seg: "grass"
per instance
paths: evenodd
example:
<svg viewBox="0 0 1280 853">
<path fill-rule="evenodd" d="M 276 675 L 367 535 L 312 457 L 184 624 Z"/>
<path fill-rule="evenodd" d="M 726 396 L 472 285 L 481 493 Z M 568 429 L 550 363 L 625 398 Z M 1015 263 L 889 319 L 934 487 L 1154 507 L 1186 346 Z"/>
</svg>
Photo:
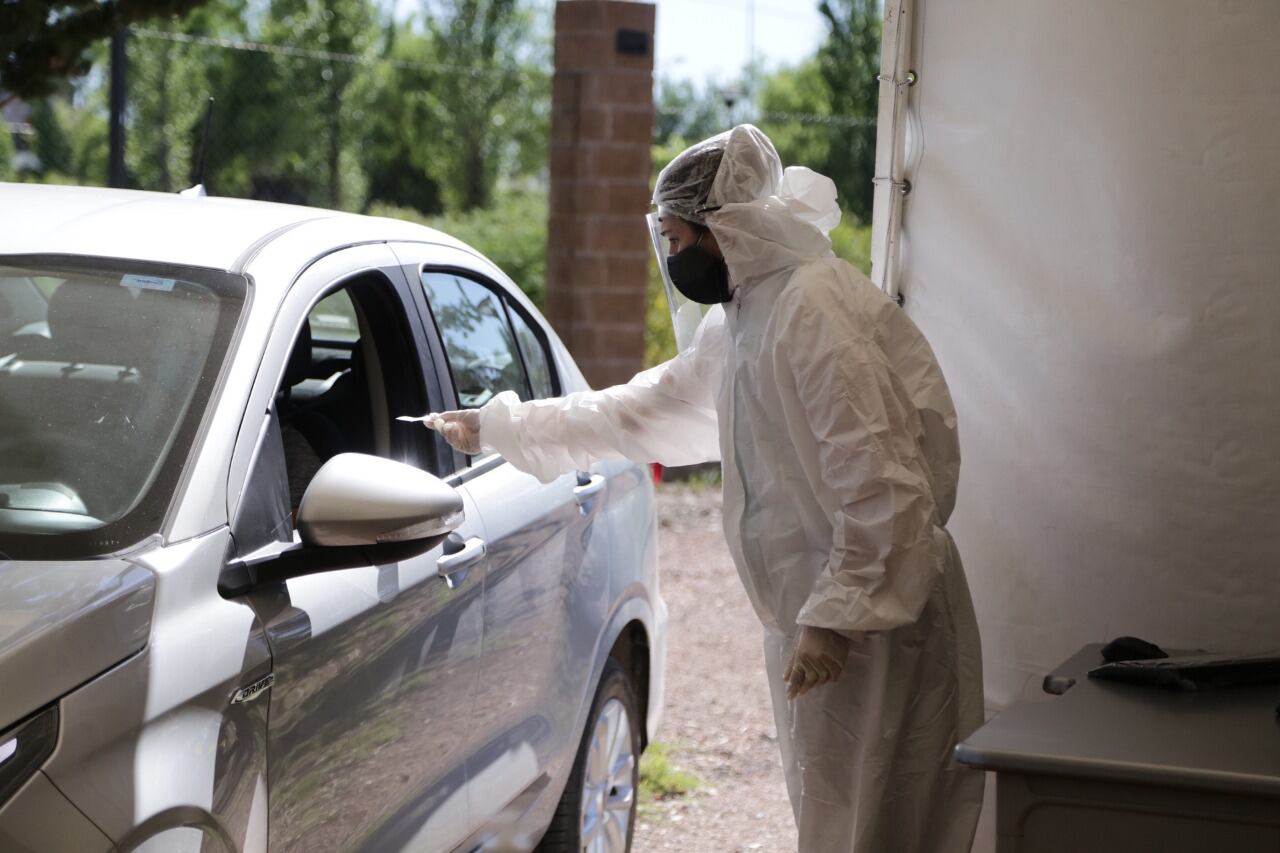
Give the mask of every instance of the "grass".
<svg viewBox="0 0 1280 853">
<path fill-rule="evenodd" d="M 658 801 L 684 796 L 701 787 L 702 781 L 695 775 L 677 768 L 670 761 L 668 745 L 660 742 L 654 742 L 649 745 L 640 762 L 640 784 L 641 808 Z"/>
<path fill-rule="evenodd" d="M 694 471 L 686 482 L 690 489 L 696 493 L 711 489 L 720 490 L 722 479 L 722 473 L 719 467 L 702 470 Z"/>
</svg>

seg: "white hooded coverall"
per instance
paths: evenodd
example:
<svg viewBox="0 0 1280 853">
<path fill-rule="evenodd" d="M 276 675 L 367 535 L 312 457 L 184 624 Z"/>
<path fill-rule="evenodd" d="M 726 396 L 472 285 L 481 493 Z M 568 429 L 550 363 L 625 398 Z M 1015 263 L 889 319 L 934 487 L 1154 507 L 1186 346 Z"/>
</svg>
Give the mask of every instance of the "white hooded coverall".
<svg viewBox="0 0 1280 853">
<path fill-rule="evenodd" d="M 771 143 L 754 127 L 742 126 L 714 139 L 725 148 L 705 219 L 724 254 L 734 288 L 732 301 L 707 313 L 689 350 L 620 386 L 523 403 L 508 391 L 480 409 L 480 440 L 518 468 L 545 480 L 611 455 L 674 466 L 722 459 L 724 532 L 743 583 L 765 630 L 765 656 L 788 789 L 797 821 L 800 852 L 969 851 L 982 800 L 983 775 L 954 764 L 952 746 L 983 723 L 980 651 L 976 621 L 958 553 L 944 526 L 955 502 L 959 462 L 955 412 L 945 381 L 927 341 L 899 306 L 848 264 L 833 257 L 827 232 L 840 218 L 831 181 L 806 169 L 782 169 Z M 855 639 L 840 679 L 788 701 L 782 675 L 801 624 L 833 629 Z"/>
</svg>

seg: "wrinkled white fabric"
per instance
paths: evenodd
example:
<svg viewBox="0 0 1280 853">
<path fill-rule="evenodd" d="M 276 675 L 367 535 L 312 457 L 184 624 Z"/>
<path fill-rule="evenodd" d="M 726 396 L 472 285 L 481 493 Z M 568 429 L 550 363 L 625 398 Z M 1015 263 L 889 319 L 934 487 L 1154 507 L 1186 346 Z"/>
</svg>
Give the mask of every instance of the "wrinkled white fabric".
<svg viewBox="0 0 1280 853">
<path fill-rule="evenodd" d="M 851 648 L 840 679 L 788 703 L 781 689 L 772 691 L 783 763 L 799 830 L 798 851 L 937 851 L 968 853 L 982 806 L 982 775 L 947 761 L 955 743 L 982 723 L 982 696 L 968 686 L 981 681 L 980 665 L 972 646 L 972 616 L 967 585 L 954 550 L 949 567 L 915 623 L 895 630 L 861 635 Z M 771 684 L 777 681 L 792 650 L 792 639 L 776 633 L 765 633 L 765 661 Z"/>
<path fill-rule="evenodd" d="M 717 436 L 724 475 L 724 527 L 731 553 L 766 635 L 766 654 L 787 779 L 803 852 L 962 851 L 970 846 L 982 798 L 983 775 L 953 765 L 950 748 L 982 723 L 981 662 L 976 622 L 958 555 L 944 526 L 955 502 L 959 458 L 954 407 L 932 350 L 909 318 L 864 276 L 832 255 L 826 232 L 839 218 L 831 181 L 808 170 L 783 170 L 755 128 L 736 128 L 723 143 L 723 187 L 718 173 L 705 221 L 717 239 L 736 285 L 733 301 L 704 318 L 692 349 L 620 386 L 529 404 L 504 393 L 481 409 L 481 439 L 519 468 L 546 480 L 610 455 L 674 465 L 714 459 Z M 799 624 L 830 628 L 856 639 L 840 678 L 788 702 L 782 676 Z M 695 191 L 685 199 L 705 206 Z"/>
</svg>

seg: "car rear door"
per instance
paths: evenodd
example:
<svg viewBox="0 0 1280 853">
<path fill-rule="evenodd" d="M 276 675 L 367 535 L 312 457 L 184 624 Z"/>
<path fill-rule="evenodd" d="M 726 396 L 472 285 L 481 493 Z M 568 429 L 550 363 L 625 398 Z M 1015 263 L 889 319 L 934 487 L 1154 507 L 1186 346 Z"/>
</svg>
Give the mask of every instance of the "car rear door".
<svg viewBox="0 0 1280 853">
<path fill-rule="evenodd" d="M 569 472 L 547 485 L 513 468 L 496 454 L 466 459 L 465 483 L 484 520 L 488 553 L 485 582 L 482 658 L 473 725 L 476 743 L 469 766 L 473 824 L 493 828 L 517 817 L 572 760 L 579 738 L 578 715 L 589 690 L 596 646 L 607 613 L 610 589 L 608 535 L 599 510 L 607 498 L 608 481 L 599 470 Z M 424 314 L 438 333 L 439 359 L 450 368 L 441 382 L 451 387 L 458 408 L 478 407 L 499 391 L 514 390 L 522 399 L 556 396 L 560 383 L 542 322 L 465 255 L 432 252 L 430 261 L 406 265 L 407 276 L 417 281 Z M 403 259 L 413 249 L 396 246 Z"/>
<path fill-rule="evenodd" d="M 414 559 L 294 578 L 246 596 L 265 625 L 275 663 L 268 731 L 270 849 L 274 850 L 450 850 L 470 832 L 466 784 L 466 759 L 482 628 L 483 569 L 474 552 L 445 554 L 447 544 Z M 448 476 L 452 456 L 435 454 L 434 440 L 419 426 L 394 419 L 445 405 L 425 345 L 425 330 L 394 257 L 384 245 L 347 250 L 320 260 L 295 283 L 279 312 L 257 384 L 268 385 L 265 396 L 255 387 L 256 406 L 244 428 L 261 437 L 234 531 L 242 553 L 294 534 L 285 498 L 301 490 L 297 468 L 310 454 L 312 469 L 337 452 L 371 452 Z M 464 494 L 466 520 L 456 533 L 465 542 L 479 542 L 484 532 L 474 503 Z"/>
</svg>

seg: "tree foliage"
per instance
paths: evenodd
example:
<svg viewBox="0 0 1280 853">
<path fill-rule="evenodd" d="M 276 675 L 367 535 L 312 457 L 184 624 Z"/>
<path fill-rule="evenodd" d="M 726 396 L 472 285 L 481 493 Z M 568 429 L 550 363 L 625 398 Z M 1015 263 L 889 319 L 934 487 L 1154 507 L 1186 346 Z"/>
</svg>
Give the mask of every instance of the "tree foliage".
<svg viewBox="0 0 1280 853">
<path fill-rule="evenodd" d="M 465 210 L 487 207 L 504 165 L 516 159 L 527 165 L 545 162 L 549 90 L 547 75 L 538 69 L 545 64 L 549 38 L 534 31 L 532 12 L 515 0 L 451 0 L 427 5 L 426 40 L 431 56 L 443 67 L 434 71 L 426 68 L 418 77 L 415 118 L 421 118 L 420 132 L 431 135 L 436 144 L 431 167 L 447 208 Z M 543 103 L 543 110 L 530 112 L 527 105 Z"/>
<path fill-rule="evenodd" d="M 766 72 L 758 67 L 744 68 L 741 78 L 726 85 L 667 79 L 659 79 L 655 95 L 654 167 L 660 168 L 688 145 L 747 119 L 755 121 L 773 140 L 785 163 L 806 165 L 830 176 L 836 183 L 842 207 L 859 222 L 870 222 L 876 132 L 874 124 L 878 100 L 878 73 L 880 49 L 880 12 L 876 0 L 823 0 L 818 5 L 828 35 L 815 54 L 794 66 Z M 754 111 L 749 103 L 730 106 L 725 94 L 730 92 L 754 92 Z"/>
<path fill-rule="evenodd" d="M 541 308 L 545 298 L 545 256 L 547 229 L 548 201 L 546 192 L 541 190 L 521 190 L 503 194 L 490 208 L 423 217 L 419 211 L 380 203 L 370 206 L 369 214 L 418 222 L 437 229 L 467 243 L 495 263 Z"/>
<path fill-rule="evenodd" d="M 312 188 L 307 201 L 324 206 L 358 208 L 364 203 L 363 175 L 359 173 L 351 143 L 364 116 L 363 104 L 352 102 L 352 89 L 357 76 L 366 72 L 369 66 L 331 56 L 275 56 L 268 79 L 277 103 L 290 102 L 288 121 L 276 123 L 271 145 L 277 176 L 292 185 L 309 184 Z M 368 0 L 272 0 L 261 38 L 269 44 L 313 46 L 325 54 L 372 59 L 370 50 L 376 43 L 377 28 L 374 10 Z"/>
<path fill-rule="evenodd" d="M 829 36 L 818 52 L 818 67 L 829 94 L 831 114 L 871 118 L 876 114 L 879 89 L 878 80 L 881 32 L 881 15 L 876 0 L 823 0 L 818 7 L 828 24 Z M 857 127 L 848 132 L 832 134 L 829 162 L 834 167 L 832 177 L 849 209 L 864 222 L 870 222 L 871 204 L 871 180 L 874 176 L 875 158 L 875 133 L 867 128 Z"/>
<path fill-rule="evenodd" d="M 758 96 L 762 115 L 761 128 L 770 136 L 786 163 L 802 164 L 826 173 L 840 164 L 832 163 L 832 144 L 835 133 L 831 125 L 799 122 L 793 119 L 771 119 L 770 116 L 827 116 L 832 114 L 832 97 L 816 59 L 810 59 L 795 67 L 782 69 L 764 80 Z M 840 193 L 842 204 L 847 202 L 845 194 Z"/>
<path fill-rule="evenodd" d="M 432 159 L 434 145 L 423 118 L 424 110 L 414 103 L 422 99 L 414 78 L 418 69 L 397 66 L 396 62 L 408 62 L 424 55 L 427 46 L 421 37 L 400 30 L 389 22 L 381 35 L 380 55 L 393 61 L 378 63 L 353 84 L 355 100 L 363 105 L 362 144 L 358 150 L 359 165 L 367 177 L 367 204 L 375 202 L 432 214 L 444 209 Z"/>
<path fill-rule="evenodd" d="M 13 164 L 12 160 L 15 152 L 15 148 L 12 135 L 7 132 L 0 131 L 0 181 L 8 181 L 13 179 L 14 175 Z"/>
<path fill-rule="evenodd" d="M 107 35 L 127 21 L 147 21 L 128 38 L 129 64 L 126 152 L 131 186 L 169 191 L 194 183 L 208 97 L 215 98 L 204 179 L 210 193 L 324 205 L 426 221 L 473 244 L 502 267 L 536 300 L 542 299 L 545 274 L 546 166 L 550 104 L 550 36 L 533 0 L 423 0 L 417 17 L 393 20 L 389 1 L 362 0 L 114 0 L 118 16 L 73 52 L 65 29 L 99 0 L 73 0 L 55 5 L 0 0 L 0 86 L 35 94 L 57 90 L 56 96 L 32 101 L 33 136 L 21 139 L 42 161 L 41 181 L 103 183 L 107 171 Z M 864 268 L 873 174 L 880 16 L 872 0 L 826 0 L 819 6 L 829 33 L 817 53 L 803 63 L 771 73 L 745 68 L 742 81 L 730 85 L 662 79 L 657 84 L 654 165 L 659 168 L 687 145 L 751 117 L 752 109 L 788 164 L 804 164 L 833 176 L 849 218 L 831 235 L 836 252 Z M 649 305 L 650 361 L 671 354 L 670 321 L 654 265 Z M 13 139 L 0 133 L 0 178 L 12 174 Z M 15 50 L 36 29 L 60 16 L 68 22 L 38 37 L 21 57 Z M 723 89 L 756 92 L 755 103 L 726 106 Z M 50 58 L 39 75 L 13 72 L 41 51 Z M 62 85 L 59 77 L 90 65 L 96 69 Z M 17 21 L 38 5 L 49 16 Z"/>
<path fill-rule="evenodd" d="M 358 210 L 384 202 L 429 213 L 490 207 L 499 187 L 520 186 L 545 172 L 550 105 L 549 37 L 528 0 L 438 0 L 424 7 L 424 19 L 395 22 L 376 0 L 211 0 L 183 17 L 161 17 L 129 32 L 125 148 L 129 186 L 170 192 L 195 183 L 209 97 L 215 98 L 202 178 L 208 192 Z M 102 41 L 91 52 L 99 68 L 56 96 L 32 102 L 41 121 L 34 145 L 43 164 L 36 177 L 102 184 L 106 157 L 107 45 Z"/>
<path fill-rule="evenodd" d="M 703 139 L 724 129 L 729 121 L 729 114 L 723 99 L 715 87 L 710 85 L 699 86 L 688 80 L 665 78 L 658 79 L 655 89 L 655 115 L 654 138 L 655 145 L 662 147 Z"/>
<path fill-rule="evenodd" d="M 55 110 L 54 102 L 44 100 L 34 105 L 30 118 L 30 122 L 34 136 L 34 151 L 46 170 L 67 175 L 71 171 L 72 153 L 71 144 Z"/>
<path fill-rule="evenodd" d="M 765 78 L 759 96 L 762 129 L 769 133 L 786 162 L 806 164 L 830 176 L 836 184 L 841 205 L 860 222 L 870 222 L 876 139 L 874 120 L 877 107 L 881 17 L 875 0 L 823 0 L 818 7 L 827 24 L 828 36 L 813 58 Z"/>
<path fill-rule="evenodd" d="M 194 165 L 200 146 L 209 97 L 214 97 L 217 120 L 227 122 L 229 105 L 223 102 L 223 81 L 232 73 L 230 56 L 200 45 L 150 35 L 133 34 L 128 41 L 126 165 L 132 186 L 172 192 L 195 183 Z M 184 17 L 155 22 L 147 33 L 242 38 L 248 33 L 244 22 L 247 6 L 244 0 L 209 0 L 207 5 Z"/>
<path fill-rule="evenodd" d="M 35 99 L 56 92 L 64 78 L 84 74 L 91 65 L 91 49 L 99 42 L 131 24 L 156 17 L 182 15 L 198 6 L 206 0 L 58 0 L 54 2 L 6 1 L 0 3 L 0 90 L 26 99 Z"/>
</svg>

